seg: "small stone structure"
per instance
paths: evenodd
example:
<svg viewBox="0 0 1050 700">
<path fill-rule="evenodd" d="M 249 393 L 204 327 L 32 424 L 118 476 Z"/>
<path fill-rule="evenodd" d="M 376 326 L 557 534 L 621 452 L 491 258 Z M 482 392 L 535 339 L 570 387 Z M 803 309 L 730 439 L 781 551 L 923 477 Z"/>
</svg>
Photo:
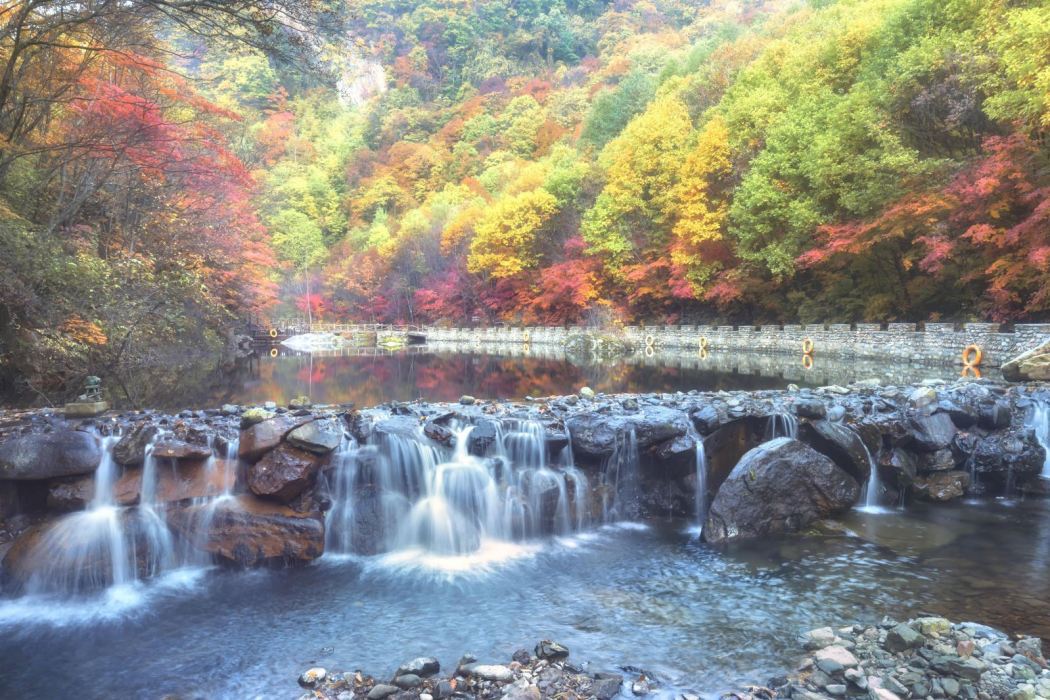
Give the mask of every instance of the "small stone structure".
<svg viewBox="0 0 1050 700">
<path fill-rule="evenodd" d="M 803 354 L 803 340 L 812 340 L 815 357 L 874 358 L 889 362 L 961 365 L 963 350 L 970 345 L 977 345 L 983 354 L 981 367 L 995 367 L 1050 338 L 1050 324 L 1015 324 L 1011 331 L 996 323 L 929 323 L 921 324 L 910 323 L 870 324 L 827 324 L 756 326 L 629 326 L 622 330 L 628 341 L 637 346 L 670 347 L 700 350 L 702 339 L 706 340 L 710 352 L 746 352 Z M 532 327 L 442 328 L 431 326 L 421 330 L 428 342 L 443 341 L 478 343 L 528 343 L 532 345 L 562 345 L 570 335 L 590 330 L 583 327 Z"/>
</svg>

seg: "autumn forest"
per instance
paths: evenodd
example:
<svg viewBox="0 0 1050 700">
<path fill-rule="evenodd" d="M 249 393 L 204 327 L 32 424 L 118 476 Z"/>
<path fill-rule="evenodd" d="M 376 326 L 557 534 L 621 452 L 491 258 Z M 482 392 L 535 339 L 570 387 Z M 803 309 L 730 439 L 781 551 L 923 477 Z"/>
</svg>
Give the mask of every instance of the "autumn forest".
<svg viewBox="0 0 1050 700">
<path fill-rule="evenodd" d="M 27 0 L 0 4 L 0 363 L 5 371 L 74 376 L 90 363 L 123 363 L 167 348 L 215 346 L 247 315 L 414 323 L 821 322 L 918 320 L 1046 320 L 1050 313 L 1050 4 L 1036 0 L 508 0 L 122 1 L 70 2 Z"/>
</svg>

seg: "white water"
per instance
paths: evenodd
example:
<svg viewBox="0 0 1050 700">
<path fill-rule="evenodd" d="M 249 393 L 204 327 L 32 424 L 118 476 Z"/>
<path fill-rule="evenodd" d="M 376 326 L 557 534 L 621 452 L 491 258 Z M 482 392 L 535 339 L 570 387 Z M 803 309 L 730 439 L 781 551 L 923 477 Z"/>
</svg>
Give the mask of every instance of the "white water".
<svg viewBox="0 0 1050 700">
<path fill-rule="evenodd" d="M 782 437 L 797 439 L 798 435 L 798 421 L 796 415 L 789 413 L 774 413 L 769 415 L 769 421 L 766 432 L 766 441 Z"/>
<path fill-rule="evenodd" d="M 424 568 L 448 572 L 476 568 L 486 569 L 497 561 L 533 554 L 535 538 L 548 535 L 564 537 L 578 532 L 590 524 L 587 503 L 590 490 L 586 476 L 572 464 L 571 450 L 564 449 L 552 465 L 544 425 L 532 420 L 506 419 L 495 422 L 495 439 L 484 457 L 469 453 L 474 425 L 453 425 L 452 449 L 437 446 L 424 436 L 421 427 L 406 433 L 382 432 L 362 447 L 350 440 L 334 455 L 335 467 L 329 481 L 332 504 L 326 519 L 326 552 L 334 556 L 377 551 L 383 565 L 396 569 Z"/>
<path fill-rule="evenodd" d="M 1036 403 L 1032 411 L 1030 423 L 1034 430 L 1037 441 L 1045 450 L 1044 464 L 1041 473 L 1042 478 L 1050 479 L 1050 403 L 1041 401 Z"/>
</svg>

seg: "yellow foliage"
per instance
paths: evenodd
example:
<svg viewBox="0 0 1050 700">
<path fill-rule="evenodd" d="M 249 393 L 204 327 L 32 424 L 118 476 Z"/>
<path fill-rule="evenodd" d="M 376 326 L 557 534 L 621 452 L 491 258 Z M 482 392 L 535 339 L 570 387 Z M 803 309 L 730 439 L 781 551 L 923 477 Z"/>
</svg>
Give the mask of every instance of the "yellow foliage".
<svg viewBox="0 0 1050 700">
<path fill-rule="evenodd" d="M 557 211 L 557 199 L 543 188 L 499 199 L 486 211 L 476 225 L 467 265 L 469 271 L 475 273 L 485 273 L 497 278 L 511 277 L 539 263 L 539 255 L 536 249 L 537 235 Z"/>
</svg>

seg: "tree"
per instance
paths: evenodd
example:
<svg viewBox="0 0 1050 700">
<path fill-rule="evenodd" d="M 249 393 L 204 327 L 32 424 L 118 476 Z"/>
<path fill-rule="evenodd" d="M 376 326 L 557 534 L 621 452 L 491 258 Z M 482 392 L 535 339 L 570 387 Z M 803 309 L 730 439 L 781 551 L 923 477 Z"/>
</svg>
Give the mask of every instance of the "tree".
<svg viewBox="0 0 1050 700">
<path fill-rule="evenodd" d="M 554 196 L 542 189 L 498 199 L 476 224 L 474 238 L 471 243 L 467 266 L 469 272 L 489 274 L 496 279 L 512 277 L 536 265 L 540 258 L 537 249 L 537 238 L 557 210 L 557 201 Z"/>
<path fill-rule="evenodd" d="M 268 222 L 272 233 L 272 242 L 280 257 L 292 266 L 295 271 L 303 276 L 305 297 L 310 298 L 310 268 L 319 264 L 324 260 L 326 253 L 322 232 L 319 226 L 304 213 L 293 210 L 282 210 Z M 308 312 L 310 323 L 312 323 L 312 305 L 307 303 L 306 308 Z"/>
</svg>

